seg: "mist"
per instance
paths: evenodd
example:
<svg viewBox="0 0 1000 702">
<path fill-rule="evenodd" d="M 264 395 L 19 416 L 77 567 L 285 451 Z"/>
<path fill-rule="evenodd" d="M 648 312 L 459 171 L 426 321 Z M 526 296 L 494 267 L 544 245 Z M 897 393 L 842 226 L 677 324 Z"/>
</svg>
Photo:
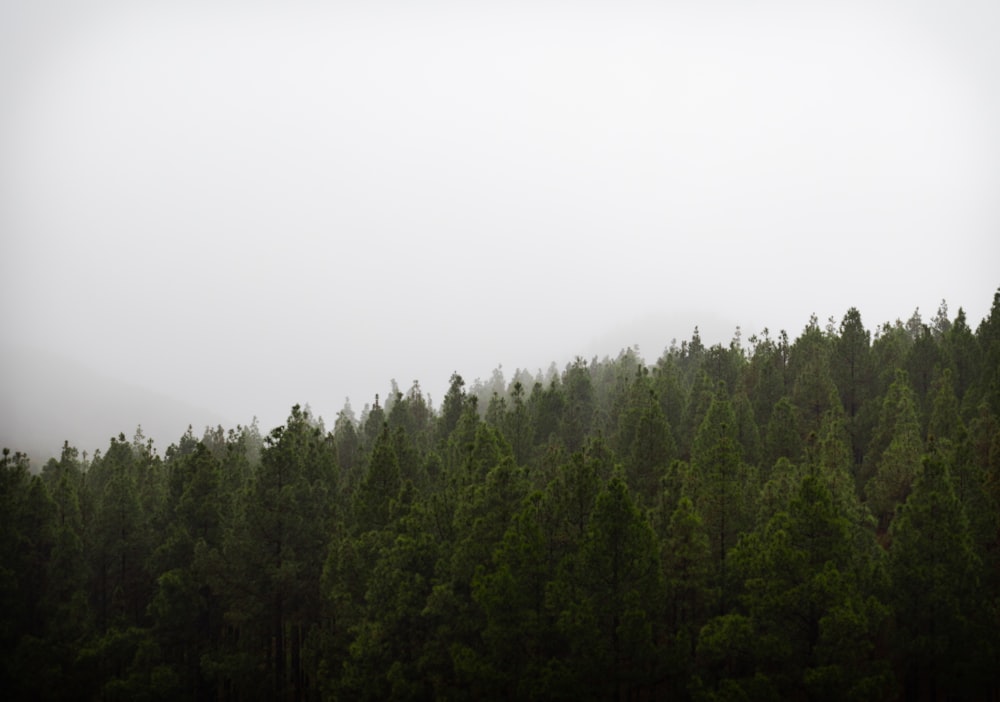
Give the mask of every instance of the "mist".
<svg viewBox="0 0 1000 702">
<path fill-rule="evenodd" d="M 997 280 L 1000 173 L 1000 13 L 992 3 L 848 3 L 808 9 L 792 3 L 627 3 L 366 4 L 96 3 L 14 3 L 0 9 L 0 126 L 0 315 L 9 348 L 0 418 L 4 427 L 36 426 L 67 411 L 81 423 L 97 410 L 86 402 L 59 409 L 58 373 L 24 369 L 25 353 L 150 394 L 128 406 L 174 407 L 155 438 L 161 447 L 201 422 L 281 424 L 293 403 L 308 403 L 330 422 L 349 397 L 356 412 L 396 381 L 405 389 L 416 379 L 437 403 L 452 372 L 486 379 L 495 367 L 533 371 L 638 345 L 649 362 L 699 324 L 705 343 L 728 342 L 739 326 L 745 337 L 766 327 L 797 333 L 814 313 L 824 322 L 857 305 L 870 329 L 920 310 L 929 318 L 943 298 L 976 323 L 986 315 Z M 134 432 L 140 412 L 101 422 L 105 435 Z"/>
</svg>

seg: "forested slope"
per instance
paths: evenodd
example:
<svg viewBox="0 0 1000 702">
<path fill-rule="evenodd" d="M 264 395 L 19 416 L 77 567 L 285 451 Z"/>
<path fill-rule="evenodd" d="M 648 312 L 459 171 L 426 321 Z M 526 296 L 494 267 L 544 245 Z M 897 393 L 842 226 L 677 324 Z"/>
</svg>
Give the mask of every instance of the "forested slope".
<svg viewBox="0 0 1000 702">
<path fill-rule="evenodd" d="M 578 360 L 546 378 L 467 386 L 456 373 L 439 408 L 432 407 L 417 385 L 375 403 L 358 421 L 345 409 L 330 430 L 296 406 L 284 424 L 261 437 L 256 426 L 189 432 L 160 454 L 144 437 L 112 439 L 106 450 L 88 459 L 68 445 L 35 476 L 21 455 L 5 451 L 0 469 L 0 685 L 6 699 L 198 700 L 431 699 L 784 699 L 801 700 L 998 699 L 1000 680 L 1000 291 L 987 318 L 973 328 L 962 312 L 882 326 L 872 335 L 854 308 L 823 328 L 813 318 L 794 341 L 783 332 L 706 348 L 696 334 L 648 366 L 628 349 L 614 359 Z"/>
</svg>

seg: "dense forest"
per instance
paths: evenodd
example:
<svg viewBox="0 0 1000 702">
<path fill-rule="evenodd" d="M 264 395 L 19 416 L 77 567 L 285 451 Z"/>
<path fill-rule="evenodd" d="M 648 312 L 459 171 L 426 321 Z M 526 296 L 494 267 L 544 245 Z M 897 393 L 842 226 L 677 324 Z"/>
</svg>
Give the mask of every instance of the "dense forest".
<svg viewBox="0 0 1000 702">
<path fill-rule="evenodd" d="M 697 333 L 647 366 L 634 349 L 535 375 L 521 372 L 467 385 L 456 372 L 437 408 L 416 384 L 375 401 L 356 418 L 347 405 L 329 429 L 308 410 L 293 406 L 285 424 L 262 435 L 256 424 L 186 433 L 161 453 L 138 431 L 130 441 L 123 433 L 90 457 L 69 445 L 37 471 L 22 454 L 4 449 L 0 475 L 0 679 L 5 699 L 195 700 L 322 699 L 887 700 L 1000 700 L 1000 291 L 987 318 L 973 328 L 961 310 L 952 320 L 944 303 L 929 323 L 918 315 L 868 331 L 855 307 L 823 326 L 813 317 L 794 341 L 783 331 L 706 347 Z"/>
</svg>

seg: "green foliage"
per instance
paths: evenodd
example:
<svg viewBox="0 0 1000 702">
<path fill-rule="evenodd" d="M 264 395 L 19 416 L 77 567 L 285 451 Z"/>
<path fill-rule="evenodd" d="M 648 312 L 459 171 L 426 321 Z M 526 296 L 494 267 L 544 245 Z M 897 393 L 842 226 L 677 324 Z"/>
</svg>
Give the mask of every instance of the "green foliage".
<svg viewBox="0 0 1000 702">
<path fill-rule="evenodd" d="M 417 382 L 356 416 L 347 403 L 329 433 L 308 411 L 294 406 L 286 422 L 263 437 L 256 426 L 188 430 L 161 457 L 139 429 L 131 441 L 121 434 L 90 459 L 68 444 L 35 476 L 25 456 L 4 451 L 0 465 L 0 684 L 6 699 L 291 700 L 380 699 L 790 699 L 807 700 L 993 699 L 1000 685 L 1000 429 L 998 392 L 1000 292 L 987 319 L 973 333 L 962 311 L 950 322 L 944 303 L 927 326 L 918 314 L 868 333 L 855 307 L 822 330 L 814 317 L 794 342 L 784 332 L 705 347 L 696 328 L 691 340 L 670 346 L 649 370 L 635 349 L 533 375 L 518 370 L 508 388 L 499 369 L 469 390 L 455 372 L 440 408 L 433 408 Z"/>
<path fill-rule="evenodd" d="M 779 459 L 784 458 L 790 461 L 799 461 L 802 455 L 803 445 L 799 429 L 799 421 L 796 409 L 788 397 L 781 397 L 773 407 L 767 425 L 764 444 L 763 459 L 763 466 L 767 472 Z"/>
<path fill-rule="evenodd" d="M 715 566 L 715 585 L 721 589 L 720 608 L 725 609 L 729 603 L 729 587 L 727 575 L 727 559 L 729 550 L 736 542 L 739 535 L 750 527 L 752 516 L 752 495 L 756 487 L 751 468 L 742 462 L 740 445 L 737 439 L 737 422 L 732 406 L 721 388 L 712 402 L 694 440 L 690 468 L 684 493 L 691 497 L 705 523 Z"/>
<path fill-rule="evenodd" d="M 939 454 L 931 454 L 890 531 L 892 543 L 889 553 L 889 572 L 892 579 L 891 599 L 895 613 L 895 649 L 901 665 L 905 670 L 907 688 L 911 690 L 929 690 L 932 695 L 943 689 L 970 696 L 980 696 L 990 680 L 989 658 L 995 633 L 982 615 L 988 611 L 980 585 L 983 575 L 982 562 L 974 550 L 967 516 L 955 494 L 949 467 Z"/>
<path fill-rule="evenodd" d="M 814 476 L 804 476 L 787 512 L 776 513 L 763 527 L 741 541 L 733 552 L 734 568 L 743 582 L 742 604 L 748 617 L 735 632 L 727 632 L 728 626 L 716 634 L 717 646 L 744 648 L 749 625 L 754 643 L 750 669 L 764 676 L 783 699 L 806 692 L 810 699 L 864 699 L 863 692 L 888 685 L 888 667 L 872 661 L 875 638 L 887 611 L 873 596 L 866 597 L 859 573 L 865 571 L 855 561 L 860 557 L 851 534 L 851 523 L 840 511 L 825 486 Z M 737 639 L 730 643 L 724 634 Z M 736 677 L 741 686 L 747 682 Z"/>
<path fill-rule="evenodd" d="M 572 672 L 572 678 L 592 695 L 603 696 L 631 695 L 650 686 L 657 676 L 656 634 L 661 621 L 664 589 L 657 542 L 653 529 L 632 500 L 627 486 L 621 477 L 615 476 L 598 496 L 579 550 L 562 561 L 559 574 L 549 587 L 547 595 L 557 614 L 557 630 L 567 639 L 569 657 L 563 661 L 564 669 Z"/>
<path fill-rule="evenodd" d="M 889 440 L 884 452 L 870 451 L 869 457 L 878 455 L 878 463 L 874 474 L 865 487 L 868 505 L 879 522 L 880 529 L 886 530 L 897 505 L 905 500 L 920 470 L 923 447 L 914 396 L 901 371 L 885 400 L 882 416 L 876 435 L 878 441 Z"/>
<path fill-rule="evenodd" d="M 676 454 L 672 430 L 667 421 L 661 405 L 656 397 L 646 372 L 642 369 L 629 385 L 624 397 L 624 404 L 619 413 L 616 440 L 617 453 L 624 461 L 628 483 L 647 504 L 655 500 L 657 492 L 669 466 Z"/>
</svg>

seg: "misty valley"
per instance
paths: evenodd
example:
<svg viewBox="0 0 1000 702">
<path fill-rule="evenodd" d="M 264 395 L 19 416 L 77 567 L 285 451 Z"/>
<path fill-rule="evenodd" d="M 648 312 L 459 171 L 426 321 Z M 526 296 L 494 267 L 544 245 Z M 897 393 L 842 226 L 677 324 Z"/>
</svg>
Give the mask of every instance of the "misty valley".
<svg viewBox="0 0 1000 702">
<path fill-rule="evenodd" d="M 437 407 L 416 383 L 375 398 L 358 416 L 346 405 L 329 427 L 304 406 L 294 405 L 283 425 L 192 428 L 163 450 L 138 430 L 89 455 L 66 443 L 57 457 L 36 465 L 14 445 L 3 451 L 0 473 L 0 683 L 5 699 L 182 700 L 997 700 L 1000 694 L 1000 290 L 985 320 L 968 320 L 962 310 L 867 328 L 857 307 L 824 324 L 812 317 L 796 337 L 768 332 L 709 346 L 695 333 L 648 364 L 633 348 L 532 375 L 522 371 L 469 384 L 456 372 Z"/>
</svg>

